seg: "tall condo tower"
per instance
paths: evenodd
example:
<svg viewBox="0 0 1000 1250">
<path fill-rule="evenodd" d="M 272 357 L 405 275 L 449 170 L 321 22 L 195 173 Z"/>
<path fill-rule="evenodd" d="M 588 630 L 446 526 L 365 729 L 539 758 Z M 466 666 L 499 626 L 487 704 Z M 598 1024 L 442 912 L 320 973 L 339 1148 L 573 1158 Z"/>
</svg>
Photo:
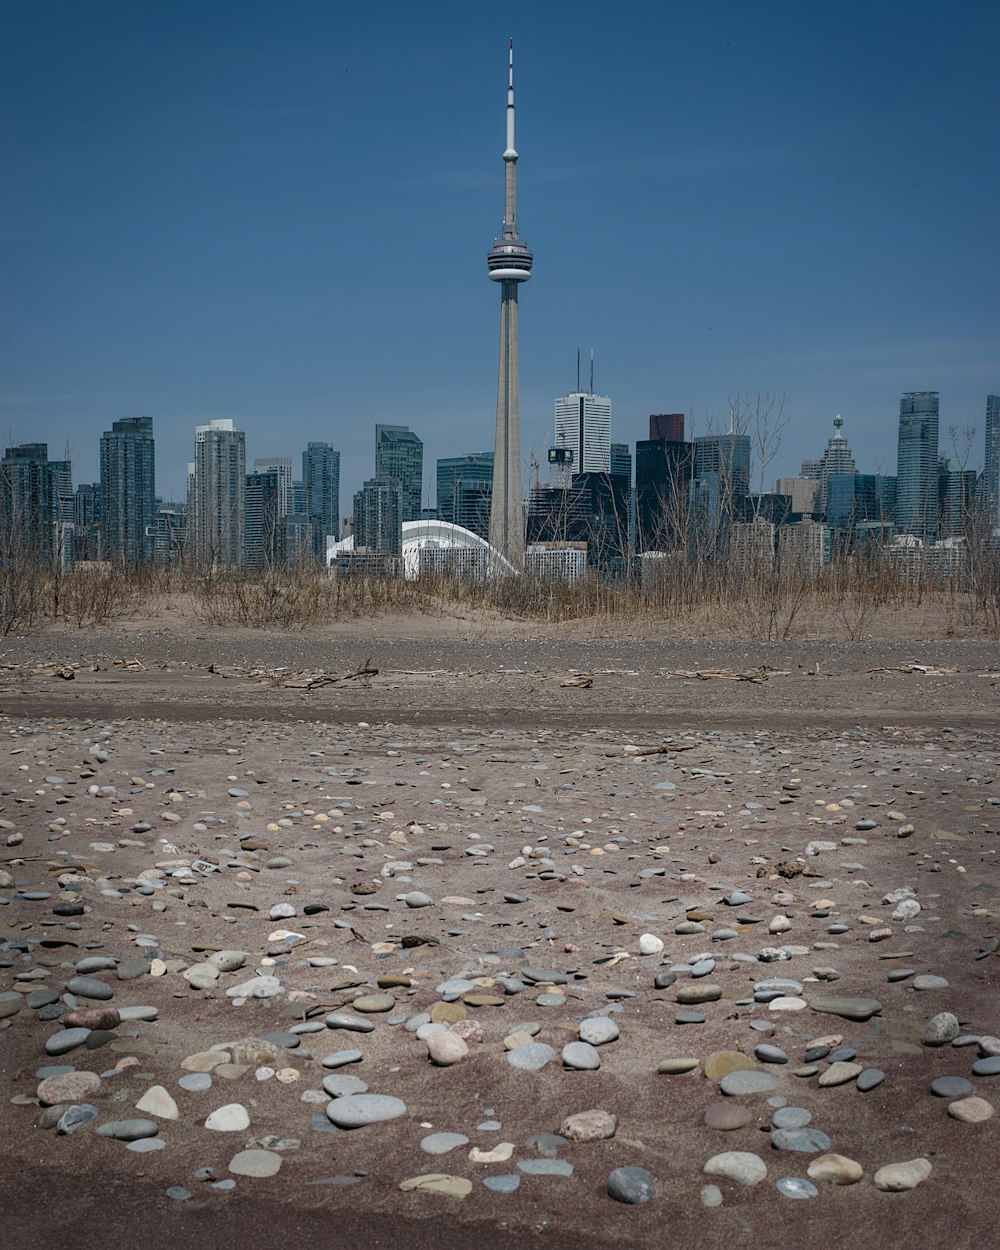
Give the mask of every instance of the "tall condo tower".
<svg viewBox="0 0 1000 1250">
<path fill-rule="evenodd" d="M 505 210 L 501 237 L 496 239 L 487 257 L 489 279 L 501 283 L 501 310 L 496 427 L 489 537 L 490 544 L 519 571 L 524 565 L 525 519 L 521 483 L 518 354 L 518 285 L 530 278 L 533 256 L 518 235 L 516 221 L 516 164 L 513 71 L 513 40 L 510 44 L 506 120 L 506 145 L 503 155 L 505 170 Z"/>
</svg>

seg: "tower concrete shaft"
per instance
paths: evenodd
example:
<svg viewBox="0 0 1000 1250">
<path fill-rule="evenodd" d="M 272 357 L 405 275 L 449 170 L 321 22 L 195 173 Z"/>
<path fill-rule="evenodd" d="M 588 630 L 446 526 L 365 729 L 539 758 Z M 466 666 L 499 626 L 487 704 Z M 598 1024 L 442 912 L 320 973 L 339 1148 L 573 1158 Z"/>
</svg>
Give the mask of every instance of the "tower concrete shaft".
<svg viewBox="0 0 1000 1250">
<path fill-rule="evenodd" d="M 530 278 L 533 256 L 516 232 L 516 171 L 517 153 L 514 142 L 513 41 L 510 50 L 506 124 L 504 217 L 501 237 L 495 241 L 487 257 L 489 278 L 501 284 L 501 313 L 495 443 L 489 541 L 518 571 L 524 567 L 525 513 L 521 484 L 518 354 L 518 285 Z"/>
</svg>

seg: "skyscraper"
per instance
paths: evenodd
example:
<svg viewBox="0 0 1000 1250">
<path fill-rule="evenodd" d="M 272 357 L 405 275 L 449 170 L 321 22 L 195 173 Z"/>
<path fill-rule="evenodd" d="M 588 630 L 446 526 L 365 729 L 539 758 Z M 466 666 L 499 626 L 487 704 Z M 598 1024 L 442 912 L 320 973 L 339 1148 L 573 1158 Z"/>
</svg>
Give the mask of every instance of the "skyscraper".
<svg viewBox="0 0 1000 1250">
<path fill-rule="evenodd" d="M 254 569 L 272 569 L 276 566 L 280 549 L 279 536 L 279 526 L 283 515 L 281 511 L 281 477 L 278 468 L 255 468 L 254 472 L 247 474 L 245 480 L 244 559 L 247 566 Z"/>
<path fill-rule="evenodd" d="M 377 477 L 364 482 L 362 489 L 355 494 L 353 507 L 354 521 L 354 551 L 358 553 L 365 551 L 372 554 L 398 556 L 402 548 L 402 491 L 399 479 L 390 477 Z"/>
<path fill-rule="evenodd" d="M 193 539 L 192 552 L 196 564 L 207 566 L 239 566 L 244 560 L 245 490 L 245 433 L 236 430 L 232 419 L 217 419 L 195 429 L 195 459 L 189 471 L 189 497 L 188 526 Z"/>
<path fill-rule="evenodd" d="M 401 490 L 402 521 L 418 520 L 421 514 L 422 498 L 423 442 L 405 425 L 377 424 L 375 428 L 375 478 L 395 478 L 400 482 Z"/>
<path fill-rule="evenodd" d="M 7 447 L 0 465 L 0 558 L 7 559 L 16 551 L 28 553 L 35 560 L 48 563 L 53 553 L 53 524 L 52 484 L 48 458 L 48 444 L 36 443 Z"/>
<path fill-rule="evenodd" d="M 302 455 L 302 476 L 305 492 L 305 509 L 312 523 L 316 554 L 325 558 L 327 536 L 338 540 L 340 533 L 340 452 L 327 442 L 310 442 Z"/>
<path fill-rule="evenodd" d="M 155 450 L 151 418 L 142 416 L 114 421 L 111 431 L 103 433 L 100 442 L 100 459 L 102 522 L 101 534 L 104 559 L 131 566 L 152 560 L 154 551 L 155 479 Z"/>
<path fill-rule="evenodd" d="M 278 476 L 278 516 L 283 517 L 294 511 L 292 457 L 268 457 L 266 458 L 255 458 L 253 464 L 254 472 L 259 473 L 276 472 Z"/>
<path fill-rule="evenodd" d="M 827 485 L 829 477 L 833 475 L 852 475 L 856 473 L 856 465 L 847 440 L 841 433 L 843 421 L 839 414 L 834 420 L 835 434 L 829 440 L 820 462 L 818 498 L 818 509 L 825 514 L 828 506 L 828 492 Z"/>
<path fill-rule="evenodd" d="M 989 395 L 987 399 L 985 433 L 984 492 L 989 528 L 992 533 L 1000 535 L 1000 395 Z"/>
<path fill-rule="evenodd" d="M 501 238 L 496 239 L 487 257 L 489 279 L 501 283 L 501 311 L 496 422 L 489 542 L 519 570 L 524 567 L 525 517 L 521 485 L 518 349 L 518 285 L 530 279 L 533 256 L 516 231 L 516 161 L 512 39 L 510 44 L 506 118 L 506 145 L 503 155 L 505 171 L 505 207 Z"/>
<path fill-rule="evenodd" d="M 493 475 L 494 452 L 483 452 L 438 459 L 436 467 L 436 503 L 438 519 L 452 523 L 465 524 L 457 516 L 457 494 L 460 483 L 492 483 Z"/>
<path fill-rule="evenodd" d="M 938 473 L 939 399 L 938 392 L 912 392 L 903 394 L 900 403 L 898 442 L 896 525 L 900 532 L 933 541 L 937 535 L 938 512 Z"/>
<path fill-rule="evenodd" d="M 611 472 L 611 398 L 578 391 L 555 400 L 555 445 L 572 451 L 572 471 L 574 475 L 591 472 L 606 473 Z"/>
</svg>

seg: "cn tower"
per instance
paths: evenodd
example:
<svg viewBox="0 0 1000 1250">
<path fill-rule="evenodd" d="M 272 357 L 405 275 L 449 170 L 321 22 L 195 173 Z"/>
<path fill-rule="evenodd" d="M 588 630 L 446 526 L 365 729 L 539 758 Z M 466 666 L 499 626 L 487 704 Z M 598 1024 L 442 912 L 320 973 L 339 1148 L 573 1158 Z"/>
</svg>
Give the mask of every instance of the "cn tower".
<svg viewBox="0 0 1000 1250">
<path fill-rule="evenodd" d="M 506 145 L 503 155 L 505 174 L 505 206 L 502 233 L 487 255 L 489 279 L 501 283 L 501 310 L 496 427 L 489 540 L 492 547 L 506 557 L 517 571 L 524 568 L 525 521 L 521 482 L 518 357 L 518 286 L 530 278 L 533 256 L 518 235 L 516 221 L 516 168 L 514 91 L 513 84 L 513 40 L 510 44 L 506 118 Z"/>
</svg>

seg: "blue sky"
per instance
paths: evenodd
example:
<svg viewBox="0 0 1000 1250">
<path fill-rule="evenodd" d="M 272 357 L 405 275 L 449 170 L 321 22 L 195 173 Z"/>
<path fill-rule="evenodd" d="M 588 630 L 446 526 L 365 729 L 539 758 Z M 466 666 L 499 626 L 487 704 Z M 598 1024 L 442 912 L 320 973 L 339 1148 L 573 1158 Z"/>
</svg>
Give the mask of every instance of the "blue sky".
<svg viewBox="0 0 1000 1250">
<path fill-rule="evenodd" d="M 0 440 L 69 446 L 77 482 L 98 476 L 97 439 L 117 417 L 144 414 L 154 418 L 159 493 L 180 497 L 195 424 L 230 416 L 247 432 L 247 456 L 299 455 L 307 440 L 329 440 L 342 450 L 342 510 L 372 466 L 375 422 L 408 423 L 424 440 L 427 483 L 437 456 L 492 448 L 500 290 L 486 279 L 485 256 L 501 220 L 507 36 L 515 38 L 520 231 L 535 254 L 535 272 L 521 299 L 521 411 L 525 459 L 550 443 L 553 397 L 574 388 L 577 347 L 597 352 L 596 390 L 612 395 L 614 440 L 645 438 L 650 411 L 688 411 L 697 432 L 727 423 L 728 401 L 741 394 L 784 394 L 788 426 L 767 480 L 822 452 L 838 411 L 861 470 L 894 472 L 899 393 L 940 390 L 943 444 L 949 425 L 978 427 L 970 464 L 981 465 L 985 395 L 1000 390 L 1000 263 L 997 244 L 1000 5 L 984 2 L 762 0 L 708 5 L 570 2 L 381 4 L 261 0 L 6 0 L 0 8 L 0 259 Z"/>
</svg>

